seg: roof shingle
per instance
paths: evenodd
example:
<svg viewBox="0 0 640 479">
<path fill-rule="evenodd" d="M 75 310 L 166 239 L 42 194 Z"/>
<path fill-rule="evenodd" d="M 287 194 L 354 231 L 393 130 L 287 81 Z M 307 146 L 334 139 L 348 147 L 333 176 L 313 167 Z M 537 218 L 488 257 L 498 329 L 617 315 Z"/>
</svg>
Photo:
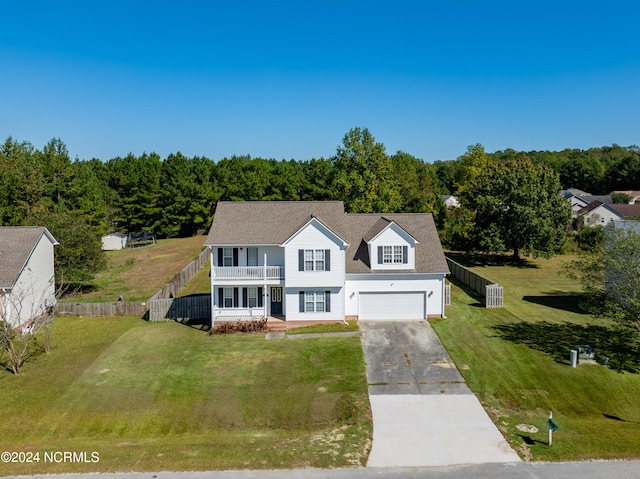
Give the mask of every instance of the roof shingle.
<svg viewBox="0 0 640 479">
<path fill-rule="evenodd" d="M 32 252 L 42 235 L 47 234 L 51 239 L 54 244 L 58 244 L 45 227 L 0 227 L 0 288 L 13 288 L 20 274 Z"/>
<path fill-rule="evenodd" d="M 432 215 L 423 213 L 391 214 L 345 214 L 343 203 L 339 201 L 294 202 L 286 201 L 259 201 L 255 202 L 218 202 L 213 224 L 205 242 L 206 246 L 259 245 L 281 245 L 314 216 L 349 244 L 346 253 L 346 273 L 372 273 L 367 244 L 372 239 L 392 222 L 396 224 L 417 240 L 415 272 L 424 273 L 448 273 L 449 271 L 435 226 Z"/>
</svg>

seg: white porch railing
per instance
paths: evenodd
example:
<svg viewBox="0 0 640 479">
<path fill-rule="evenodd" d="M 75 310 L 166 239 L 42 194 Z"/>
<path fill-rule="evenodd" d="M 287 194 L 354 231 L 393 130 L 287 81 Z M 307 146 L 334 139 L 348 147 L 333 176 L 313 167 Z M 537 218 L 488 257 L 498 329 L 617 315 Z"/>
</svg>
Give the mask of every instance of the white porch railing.
<svg viewBox="0 0 640 479">
<path fill-rule="evenodd" d="M 259 308 L 219 308 L 215 307 L 215 321 L 245 321 L 258 320 L 265 316 L 265 311 L 263 307 Z"/>
<path fill-rule="evenodd" d="M 278 266 L 250 266 L 224 267 L 215 266 L 213 272 L 214 278 L 221 280 L 276 280 L 283 279 L 281 273 L 282 268 Z"/>
</svg>

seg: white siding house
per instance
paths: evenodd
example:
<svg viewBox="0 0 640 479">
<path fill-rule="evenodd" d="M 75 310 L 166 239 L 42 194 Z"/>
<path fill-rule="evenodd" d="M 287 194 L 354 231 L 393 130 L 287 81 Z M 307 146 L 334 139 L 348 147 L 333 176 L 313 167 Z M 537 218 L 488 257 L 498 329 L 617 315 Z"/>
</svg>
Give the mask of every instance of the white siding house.
<svg viewBox="0 0 640 479">
<path fill-rule="evenodd" d="M 59 244 L 46 228 L 40 227 L 0 227 L 0 319 L 5 320 L 15 327 L 25 326 L 29 321 L 42 314 L 55 305 L 54 262 L 54 246 Z"/>
<path fill-rule="evenodd" d="M 342 202 L 220 202 L 217 206 L 213 224 L 205 244 L 211 251 L 212 322 L 250 316 L 277 316 L 289 321 L 343 321 L 347 318 L 374 319 L 425 319 L 430 316 L 444 316 L 444 278 L 449 272 L 431 214 L 345 214 Z"/>
</svg>

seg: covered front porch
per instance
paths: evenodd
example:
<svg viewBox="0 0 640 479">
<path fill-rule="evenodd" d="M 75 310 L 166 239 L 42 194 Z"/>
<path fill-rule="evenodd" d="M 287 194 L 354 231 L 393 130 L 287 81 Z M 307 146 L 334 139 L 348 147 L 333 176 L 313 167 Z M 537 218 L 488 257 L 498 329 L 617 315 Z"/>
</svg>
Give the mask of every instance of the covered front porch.
<svg viewBox="0 0 640 479">
<path fill-rule="evenodd" d="M 282 318 L 279 320 L 284 320 L 283 287 L 279 285 L 268 286 L 264 285 L 247 284 L 235 286 L 222 284 L 213 287 L 214 291 L 211 307 L 211 316 L 212 322 L 219 321 L 246 321 L 257 320 L 267 317 Z"/>
</svg>

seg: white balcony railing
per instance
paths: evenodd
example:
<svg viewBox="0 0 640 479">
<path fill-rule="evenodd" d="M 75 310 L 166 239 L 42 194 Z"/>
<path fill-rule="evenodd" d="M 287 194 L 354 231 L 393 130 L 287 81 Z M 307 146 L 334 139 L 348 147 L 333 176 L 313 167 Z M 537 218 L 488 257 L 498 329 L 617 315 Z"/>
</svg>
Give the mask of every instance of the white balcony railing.
<svg viewBox="0 0 640 479">
<path fill-rule="evenodd" d="M 282 268 L 279 266 L 250 266 L 222 267 L 216 266 L 213 273 L 215 278 L 219 280 L 276 280 L 283 279 L 282 275 Z"/>
</svg>

